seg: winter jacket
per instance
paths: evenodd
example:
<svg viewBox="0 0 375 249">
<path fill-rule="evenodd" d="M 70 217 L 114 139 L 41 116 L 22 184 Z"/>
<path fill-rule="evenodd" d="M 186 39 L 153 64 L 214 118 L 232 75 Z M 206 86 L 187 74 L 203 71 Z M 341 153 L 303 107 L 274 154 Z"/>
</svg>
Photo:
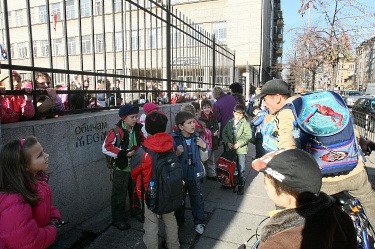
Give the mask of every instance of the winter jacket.
<svg viewBox="0 0 375 249">
<path fill-rule="evenodd" d="M 40 200 L 35 207 L 31 207 L 20 194 L 12 193 L 0 193 L 0 248 L 38 249 L 46 248 L 52 244 L 55 240 L 57 235 L 57 231 L 55 227 L 47 224 L 52 220 L 62 221 L 61 220 L 60 212 L 52 204 L 52 196 L 50 186 L 44 181 L 39 181 L 37 186 Z"/>
<path fill-rule="evenodd" d="M 214 133 L 219 130 L 218 121 L 216 117 L 212 112 L 208 114 L 210 115 L 206 116 L 203 111 L 201 111 L 199 119 L 199 121 L 203 122 L 206 124 L 206 128 L 207 128 L 211 131 L 212 137 L 212 145 L 211 149 L 212 151 L 217 150 L 219 145 L 219 141 L 218 136 L 213 136 Z"/>
<path fill-rule="evenodd" d="M 313 202 L 304 205 L 295 209 L 286 209 L 279 212 L 271 218 L 267 224 L 263 227 L 261 234 L 261 242 L 258 249 L 315 249 L 319 248 L 332 249 L 353 249 L 357 248 L 356 233 L 352 222 L 349 216 L 333 203 L 333 199 L 322 192 L 321 192 L 317 200 Z"/>
<path fill-rule="evenodd" d="M 174 149 L 176 150 L 177 146 L 183 145 L 184 149 L 184 153 L 183 153 L 177 158 L 182 162 L 184 175 L 184 180 L 193 180 L 196 182 L 200 182 L 205 175 L 205 169 L 202 162 L 207 161 L 209 154 L 209 146 L 203 151 L 196 143 L 196 138 L 199 137 L 199 134 L 195 132 L 191 137 L 192 137 L 191 149 L 192 153 L 192 163 L 194 164 L 193 171 L 193 175 L 192 173 L 194 179 L 189 179 L 189 175 L 188 154 L 188 150 L 187 145 L 183 136 L 179 130 L 175 132 L 171 133 L 174 143 Z"/>
<path fill-rule="evenodd" d="M 42 96 L 37 96 L 37 111 L 38 119 L 53 118 L 55 115 L 55 111 L 61 111 L 65 110 L 65 107 L 59 95 L 56 95 L 55 99 L 51 99 L 49 96 L 45 95 L 40 95 Z"/>
<path fill-rule="evenodd" d="M 210 148 L 211 152 L 212 150 L 212 134 L 210 130 L 209 129 L 202 126 L 197 119 L 194 120 L 195 124 L 195 130 L 202 138 L 205 142 Z M 178 130 L 178 128 L 176 124 L 172 127 L 172 129 L 174 132 Z"/>
<path fill-rule="evenodd" d="M 119 148 L 115 146 L 116 142 L 116 133 L 112 129 L 108 133 L 106 137 L 102 146 L 102 153 L 114 158 L 116 166 L 119 170 L 123 170 L 126 168 L 128 168 L 124 171 L 130 171 L 128 167 L 128 157 L 124 156 L 118 157 L 119 152 L 122 150 L 128 150 L 129 142 L 129 133 L 123 130 L 122 125 L 122 119 L 117 124 L 116 132 L 118 130 L 122 141 Z M 137 122 L 133 128 L 133 132 L 135 133 L 136 145 L 132 149 L 136 149 L 140 146 L 144 139 L 143 133 L 142 133 L 141 129 L 143 125 L 138 123 Z"/>
<path fill-rule="evenodd" d="M 134 167 L 131 165 L 131 176 L 134 180 L 136 182 L 136 186 L 135 190 L 137 194 L 140 199 L 145 199 L 144 196 L 142 198 L 142 174 L 143 178 L 144 194 L 147 191 L 150 179 L 152 175 L 152 156 L 146 152 L 141 148 L 137 149 L 137 153 L 132 160 L 131 164 L 135 164 Z M 159 153 L 166 152 L 173 149 L 173 141 L 172 136 L 167 133 L 159 133 L 150 136 L 145 139 L 143 146 L 154 152 Z"/>
<path fill-rule="evenodd" d="M 233 126 L 234 122 L 234 119 L 231 119 L 224 128 L 222 138 L 223 136 L 223 141 L 226 146 L 228 142 L 234 144 L 238 143 L 240 147 L 236 150 L 236 154 L 247 154 L 248 152 L 248 143 L 252 137 L 252 133 L 250 125 L 245 118 L 242 118 L 238 123 L 235 130 L 233 138 L 232 131 Z"/>
<path fill-rule="evenodd" d="M 217 118 L 218 122 L 221 122 L 220 133 L 221 135 L 224 128 L 228 121 L 234 117 L 233 113 L 234 109 L 234 108 L 237 104 L 237 101 L 235 97 L 222 93 L 213 106 L 213 110 L 214 114 Z"/>
<path fill-rule="evenodd" d="M 25 100 L 25 97 L 22 95 L 8 95 L 4 96 L 0 96 L 0 115 L 1 123 L 7 123 L 16 122 L 20 121 L 22 115 L 27 118 L 31 118 L 35 115 L 35 110 L 31 100 Z"/>
</svg>

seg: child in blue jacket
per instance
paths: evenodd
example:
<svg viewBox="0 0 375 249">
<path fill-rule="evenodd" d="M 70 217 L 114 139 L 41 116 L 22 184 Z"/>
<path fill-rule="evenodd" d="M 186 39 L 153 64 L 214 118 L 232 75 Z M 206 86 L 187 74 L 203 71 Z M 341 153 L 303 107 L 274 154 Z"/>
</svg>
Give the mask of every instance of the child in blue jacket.
<svg viewBox="0 0 375 249">
<path fill-rule="evenodd" d="M 199 135 L 199 134 L 195 132 L 195 115 L 189 112 L 181 111 L 175 116 L 175 122 L 178 128 L 176 132 L 171 133 L 174 140 L 174 148 L 179 159 L 183 163 L 184 182 L 185 180 L 184 193 L 184 203 L 182 207 L 175 212 L 176 219 L 179 227 L 183 225 L 185 221 L 185 204 L 186 194 L 188 191 L 190 200 L 193 218 L 194 218 L 195 229 L 197 233 L 202 234 L 204 231 L 205 226 L 204 209 L 204 203 L 201 188 L 201 184 L 202 180 L 205 175 L 205 170 L 202 161 L 207 161 L 209 154 L 209 147 Z"/>
</svg>

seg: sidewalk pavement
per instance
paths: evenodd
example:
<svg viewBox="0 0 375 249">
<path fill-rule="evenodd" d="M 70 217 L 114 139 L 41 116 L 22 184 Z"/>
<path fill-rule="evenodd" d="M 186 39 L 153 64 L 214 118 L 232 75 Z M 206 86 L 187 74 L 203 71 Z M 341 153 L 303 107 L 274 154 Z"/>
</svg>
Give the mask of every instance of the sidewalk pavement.
<svg viewBox="0 0 375 249">
<path fill-rule="evenodd" d="M 268 216 L 268 212 L 276 207 L 268 198 L 264 188 L 263 175 L 251 169 L 252 156 L 255 156 L 255 146 L 249 143 L 249 151 L 247 157 L 245 195 L 238 195 L 231 189 L 222 189 L 220 183 L 215 181 L 207 180 L 202 184 L 202 190 L 205 202 L 206 227 L 205 232 L 201 235 L 196 234 L 190 207 L 189 198 L 187 198 L 187 209 L 185 213 L 186 222 L 179 230 L 179 238 L 182 249 L 192 248 L 197 249 L 205 248 L 216 249 L 226 249 L 237 248 L 242 244 L 249 240 L 248 244 L 248 248 L 256 242 L 255 236 L 250 239 L 256 232 L 260 222 Z M 143 224 L 133 218 L 129 217 L 129 223 L 132 228 L 126 231 L 121 231 L 110 225 L 111 219 L 110 207 L 96 217 L 82 224 L 79 228 L 82 232 L 82 236 L 79 241 L 80 242 L 68 247 L 64 243 L 69 234 L 62 235 L 51 248 L 98 249 L 115 248 L 138 249 L 142 249 L 146 248 L 142 240 L 143 233 Z M 375 183 L 375 153 L 368 158 L 367 164 L 369 175 L 372 182 Z M 159 244 L 165 237 L 165 230 L 162 220 L 159 224 Z M 215 151 L 215 155 L 220 155 L 223 149 Z M 258 232 L 260 234 L 260 226 Z"/>
</svg>

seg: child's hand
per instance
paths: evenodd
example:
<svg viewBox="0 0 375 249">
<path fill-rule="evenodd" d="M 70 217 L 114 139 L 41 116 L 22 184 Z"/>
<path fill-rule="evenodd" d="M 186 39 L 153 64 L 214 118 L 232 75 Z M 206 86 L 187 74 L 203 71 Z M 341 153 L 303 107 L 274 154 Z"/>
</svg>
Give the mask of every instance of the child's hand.
<svg viewBox="0 0 375 249">
<path fill-rule="evenodd" d="M 219 132 L 217 129 L 213 134 L 213 136 L 218 136 Z"/>
<path fill-rule="evenodd" d="M 183 145 L 178 145 L 176 148 L 176 155 L 179 156 L 184 152 L 184 148 Z"/>
<path fill-rule="evenodd" d="M 228 142 L 227 145 L 229 149 L 233 149 L 233 147 L 234 147 L 232 143 Z"/>
<path fill-rule="evenodd" d="M 199 137 L 197 139 L 197 145 L 203 149 L 206 149 L 207 147 L 206 143 Z"/>
<path fill-rule="evenodd" d="M 233 149 L 236 150 L 239 148 L 239 144 L 237 143 L 233 145 Z"/>
</svg>

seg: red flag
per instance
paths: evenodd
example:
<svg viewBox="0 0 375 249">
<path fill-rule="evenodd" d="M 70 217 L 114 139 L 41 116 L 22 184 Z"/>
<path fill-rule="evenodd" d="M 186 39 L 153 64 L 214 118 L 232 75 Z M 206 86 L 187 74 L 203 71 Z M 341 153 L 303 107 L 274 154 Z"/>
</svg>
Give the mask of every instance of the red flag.
<svg viewBox="0 0 375 249">
<path fill-rule="evenodd" d="M 58 16 L 56 12 L 53 16 L 53 28 L 56 32 L 56 25 L 58 20 Z"/>
</svg>

